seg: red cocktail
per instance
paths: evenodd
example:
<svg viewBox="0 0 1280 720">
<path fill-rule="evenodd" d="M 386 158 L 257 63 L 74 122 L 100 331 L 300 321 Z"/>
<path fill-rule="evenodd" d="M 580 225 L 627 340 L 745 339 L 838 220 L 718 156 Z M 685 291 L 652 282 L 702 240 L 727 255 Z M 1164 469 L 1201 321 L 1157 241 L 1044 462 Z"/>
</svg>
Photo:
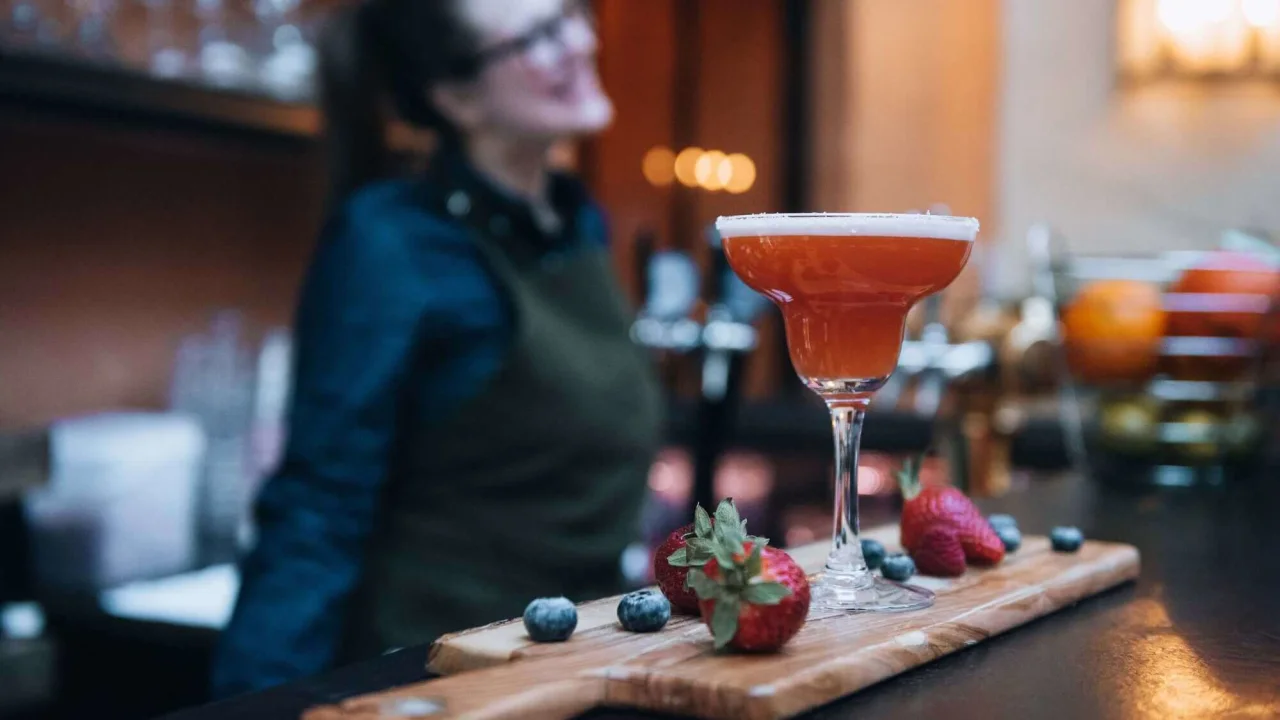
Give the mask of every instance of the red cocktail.
<svg viewBox="0 0 1280 720">
<path fill-rule="evenodd" d="M 958 276 L 968 259 L 979 226 L 976 219 L 923 215 L 823 214 L 761 215 L 722 217 L 716 222 L 729 263 L 746 284 L 772 299 L 784 314 L 789 351 L 796 372 L 812 390 L 822 396 L 831 410 L 836 444 L 836 500 L 834 541 L 822 579 L 814 588 L 813 603 L 824 607 L 864 610 L 903 610 L 929 606 L 934 596 L 928 590 L 882 580 L 867 571 L 858 539 L 856 485 L 857 449 L 864 413 L 872 394 L 885 382 L 895 368 L 901 348 L 907 311 L 920 299 L 944 289 Z"/>
</svg>

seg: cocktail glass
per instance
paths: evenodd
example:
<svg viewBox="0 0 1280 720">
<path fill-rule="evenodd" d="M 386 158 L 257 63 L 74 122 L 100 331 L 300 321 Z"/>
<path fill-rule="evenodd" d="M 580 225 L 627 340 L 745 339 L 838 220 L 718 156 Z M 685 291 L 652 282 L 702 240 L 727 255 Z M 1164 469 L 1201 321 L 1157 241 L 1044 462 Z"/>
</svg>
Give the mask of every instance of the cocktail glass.
<svg viewBox="0 0 1280 720">
<path fill-rule="evenodd" d="M 771 299 L 783 313 L 790 356 L 799 378 L 825 401 L 831 413 L 835 448 L 835 494 L 833 542 L 822 574 L 812 589 L 813 604 L 819 608 L 867 611 L 901 611 L 929 607 L 934 593 L 921 587 L 889 581 L 868 571 L 859 540 L 857 481 L 859 440 L 868 402 L 894 371 L 901 349 L 907 313 L 916 302 L 947 287 L 966 265 L 979 225 L 976 219 L 933 215 L 859 214 L 760 214 L 719 218 L 716 223 L 730 265 L 746 284 Z"/>
</svg>

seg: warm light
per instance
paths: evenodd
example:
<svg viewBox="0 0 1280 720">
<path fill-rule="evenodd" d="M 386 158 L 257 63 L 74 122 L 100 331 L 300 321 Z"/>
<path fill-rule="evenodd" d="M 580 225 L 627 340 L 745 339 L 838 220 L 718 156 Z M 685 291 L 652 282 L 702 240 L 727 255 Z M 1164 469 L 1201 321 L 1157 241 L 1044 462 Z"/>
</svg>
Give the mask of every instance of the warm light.
<svg viewBox="0 0 1280 720">
<path fill-rule="evenodd" d="M 642 162 L 642 172 L 647 181 L 651 184 L 659 187 L 670 185 L 675 179 L 675 153 L 670 149 L 663 146 L 656 146 L 648 151 L 644 156 Z"/>
<path fill-rule="evenodd" d="M 1215 675 L 1200 649 L 1184 637 L 1161 600 L 1142 599 L 1125 608 L 1126 618 L 1137 626 L 1134 642 L 1121 654 L 1116 654 L 1116 676 L 1125 678 L 1124 691 L 1118 695 L 1115 709 L 1118 716 L 1142 716 L 1175 719 L 1213 717 L 1257 718 L 1274 717 L 1276 705 L 1265 699 L 1259 700 L 1237 692 Z"/>
<path fill-rule="evenodd" d="M 1162 25 L 1171 32 L 1177 35 L 1189 35 L 1204 31 L 1207 26 L 1223 22 L 1230 18 L 1235 2 L 1231 0 L 1160 0 L 1157 9 L 1157 15 Z"/>
<path fill-rule="evenodd" d="M 721 188 L 725 188 L 732 179 L 733 173 L 733 165 L 727 156 L 719 161 L 716 167 L 715 174 L 715 180 Z"/>
<path fill-rule="evenodd" d="M 665 448 L 659 452 L 649 470 L 648 485 L 651 491 L 665 502 L 672 504 L 682 504 L 690 496 L 693 480 L 693 462 L 687 451 L 677 448 Z"/>
<path fill-rule="evenodd" d="M 645 155 L 642 166 L 646 180 L 655 185 L 668 185 L 673 179 L 690 188 L 699 188 L 712 192 L 723 190 L 736 194 L 744 193 L 752 188 L 757 177 L 756 166 L 749 156 L 741 153 L 726 154 L 719 150 L 707 150 L 697 147 L 685 148 L 673 157 L 667 148 L 659 146 L 652 149 Z"/>
<path fill-rule="evenodd" d="M 1280 56 L 1280 0 L 1120 0 L 1117 18 L 1118 61 L 1125 73 L 1134 77 L 1177 75 L 1196 77 L 1215 76 L 1245 76 L 1273 72 L 1279 69 L 1277 60 Z"/>
<path fill-rule="evenodd" d="M 891 485 L 887 480 L 886 474 L 881 468 L 870 465 L 859 465 L 857 479 L 857 491 L 859 495 L 877 495 L 883 493 Z"/>
<path fill-rule="evenodd" d="M 717 191 L 723 188 L 724 184 L 719 182 L 719 166 L 728 158 L 723 152 L 716 150 L 711 150 L 700 156 L 695 164 L 694 173 L 697 184 L 708 191 Z"/>
<path fill-rule="evenodd" d="M 793 548 L 808 544 L 816 541 L 816 533 L 810 528 L 802 526 L 798 526 L 789 528 L 785 531 L 785 539 L 786 547 Z"/>
<path fill-rule="evenodd" d="M 763 501 L 770 495 L 774 484 L 774 466 L 766 456 L 760 454 L 738 451 L 724 453 L 714 476 L 715 494 L 719 497 L 732 497 L 741 505 Z"/>
<path fill-rule="evenodd" d="M 1242 0 L 1241 9 L 1245 19 L 1252 27 L 1262 29 L 1273 27 L 1280 25 L 1280 0 Z"/>
<path fill-rule="evenodd" d="M 729 167 L 729 176 L 724 182 L 724 189 L 730 193 L 737 194 L 746 192 L 753 186 L 756 179 L 756 168 L 754 162 L 746 155 L 739 153 L 729 154 L 721 167 Z"/>
<path fill-rule="evenodd" d="M 699 182 L 695 174 L 695 167 L 703 156 L 705 152 L 702 148 L 690 147 L 681 151 L 676 157 L 674 163 L 674 173 L 677 180 L 682 184 L 688 187 L 697 187 Z"/>
</svg>

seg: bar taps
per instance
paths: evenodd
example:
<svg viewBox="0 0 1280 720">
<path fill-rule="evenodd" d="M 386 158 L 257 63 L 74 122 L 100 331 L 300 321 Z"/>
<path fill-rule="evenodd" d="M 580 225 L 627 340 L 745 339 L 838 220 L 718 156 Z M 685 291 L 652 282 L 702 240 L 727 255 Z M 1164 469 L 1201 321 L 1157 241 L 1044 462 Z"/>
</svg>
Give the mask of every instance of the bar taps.
<svg viewBox="0 0 1280 720">
<path fill-rule="evenodd" d="M 974 463 L 975 453 L 983 458 L 987 453 L 972 446 L 989 435 L 990 418 L 985 410 L 995 392 L 997 356 L 995 347 L 987 340 L 951 341 L 951 334 L 941 322 L 941 301 L 938 295 L 923 301 L 924 324 L 918 339 L 909 339 L 904 342 L 897 368 L 890 381 L 873 402 L 873 407 L 880 412 L 903 412 L 903 396 L 910 390 L 909 413 L 934 420 L 933 446 L 948 455 L 955 484 L 963 488 L 985 483 L 975 481 L 986 476 L 985 463 Z"/>
<path fill-rule="evenodd" d="M 757 332 L 752 323 L 769 302 L 742 283 L 729 267 L 721 247 L 719 235 L 711 225 L 704 236 L 712 249 L 706 273 L 700 277 L 695 261 L 687 253 L 671 250 L 654 251 L 653 235 L 646 233 L 637 238 L 636 251 L 639 286 L 646 288 L 646 297 L 632 331 L 632 338 L 643 346 L 682 354 L 701 353 L 701 378 L 693 444 L 694 480 L 688 516 L 692 515 L 692 503 L 715 507 L 714 470 L 726 446 L 737 411 L 743 358 L 757 347 Z M 691 317 L 700 297 L 707 307 L 704 323 Z"/>
<path fill-rule="evenodd" d="M 637 286 L 643 288 L 644 296 L 641 308 L 631 330 L 632 339 L 641 346 L 684 354 L 700 347 L 703 326 L 690 317 L 698 299 L 700 279 L 695 261 L 686 253 L 674 250 L 656 250 L 652 233 L 642 232 L 635 240 L 635 266 L 637 273 Z"/>
</svg>

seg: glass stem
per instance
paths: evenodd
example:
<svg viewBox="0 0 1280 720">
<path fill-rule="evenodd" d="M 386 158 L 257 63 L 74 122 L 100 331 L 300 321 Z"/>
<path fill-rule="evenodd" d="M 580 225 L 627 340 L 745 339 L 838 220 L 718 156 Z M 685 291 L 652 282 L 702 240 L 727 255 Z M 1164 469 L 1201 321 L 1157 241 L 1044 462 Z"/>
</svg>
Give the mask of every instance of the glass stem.
<svg viewBox="0 0 1280 720">
<path fill-rule="evenodd" d="M 859 528 L 857 479 L 860 438 L 865 415 L 866 401 L 853 403 L 830 404 L 835 450 L 835 494 L 833 539 L 826 565 L 826 574 L 843 576 L 857 584 L 859 579 L 865 578 L 865 583 L 870 584 L 872 579 L 866 565 L 860 545 Z"/>
</svg>

